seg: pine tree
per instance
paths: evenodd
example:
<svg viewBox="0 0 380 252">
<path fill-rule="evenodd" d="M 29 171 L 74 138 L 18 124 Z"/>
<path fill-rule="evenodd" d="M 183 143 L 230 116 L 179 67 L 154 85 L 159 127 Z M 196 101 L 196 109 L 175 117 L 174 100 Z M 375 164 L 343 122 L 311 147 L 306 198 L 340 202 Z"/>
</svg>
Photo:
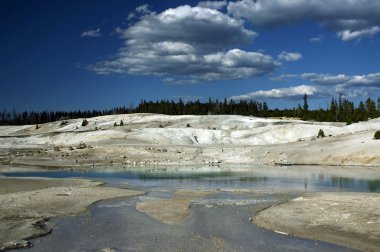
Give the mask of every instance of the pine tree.
<svg viewBox="0 0 380 252">
<path fill-rule="evenodd" d="M 304 100 L 303 109 L 304 112 L 307 112 L 309 107 L 308 104 L 308 97 L 306 93 L 305 92 L 303 99 Z"/>
<path fill-rule="evenodd" d="M 366 101 L 366 108 L 368 117 L 373 118 L 375 118 L 377 115 L 376 105 L 374 101 L 370 98 L 369 97 Z"/>
</svg>

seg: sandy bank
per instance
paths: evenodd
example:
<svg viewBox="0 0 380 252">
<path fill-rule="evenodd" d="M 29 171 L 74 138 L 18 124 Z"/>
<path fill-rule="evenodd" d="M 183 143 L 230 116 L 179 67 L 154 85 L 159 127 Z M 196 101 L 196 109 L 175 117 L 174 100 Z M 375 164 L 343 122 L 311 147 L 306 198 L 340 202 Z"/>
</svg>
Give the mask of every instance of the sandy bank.
<svg viewBox="0 0 380 252">
<path fill-rule="evenodd" d="M 35 237 L 47 234 L 52 230 L 52 226 L 49 222 L 50 218 L 81 213 L 87 209 L 87 207 L 97 201 L 112 198 L 133 196 L 142 194 L 142 192 L 116 188 L 100 187 L 103 183 L 80 179 L 46 179 L 34 178 L 30 179 L 16 178 L 8 178 L 0 177 L 0 250 L 14 248 L 27 247 L 31 245 L 25 240 Z"/>
<path fill-rule="evenodd" d="M 213 191 L 196 191 L 180 190 L 175 193 L 175 196 L 169 199 L 150 200 L 148 201 L 138 202 L 136 205 L 136 209 L 163 223 L 171 225 L 176 224 L 176 225 L 181 224 L 191 215 L 190 209 L 192 201 L 199 198 L 209 194 L 216 193 Z"/>
<path fill-rule="evenodd" d="M 379 251 L 380 245 L 380 195 L 373 193 L 363 193 L 328 192 L 324 193 L 317 193 L 307 194 L 302 197 L 297 198 L 289 202 L 272 207 L 261 212 L 253 218 L 253 222 L 259 226 L 278 231 L 305 238 L 320 240 L 367 251 Z"/>
</svg>

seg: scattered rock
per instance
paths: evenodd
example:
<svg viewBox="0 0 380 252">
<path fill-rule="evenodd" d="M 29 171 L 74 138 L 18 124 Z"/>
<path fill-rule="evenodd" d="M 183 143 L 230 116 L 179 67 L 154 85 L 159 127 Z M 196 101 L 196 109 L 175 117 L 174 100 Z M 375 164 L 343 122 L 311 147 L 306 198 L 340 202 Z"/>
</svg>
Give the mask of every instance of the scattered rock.
<svg viewBox="0 0 380 252">
<path fill-rule="evenodd" d="M 32 247 L 31 243 L 29 241 L 23 240 L 18 240 L 16 241 L 11 241 L 4 244 L 3 247 L 0 247 L 0 251 L 12 249 L 17 249 L 28 248 Z"/>
<path fill-rule="evenodd" d="M 75 147 L 77 148 L 75 149 L 83 149 L 87 148 L 87 145 L 86 144 L 82 142 L 83 143 L 81 143 Z"/>
</svg>

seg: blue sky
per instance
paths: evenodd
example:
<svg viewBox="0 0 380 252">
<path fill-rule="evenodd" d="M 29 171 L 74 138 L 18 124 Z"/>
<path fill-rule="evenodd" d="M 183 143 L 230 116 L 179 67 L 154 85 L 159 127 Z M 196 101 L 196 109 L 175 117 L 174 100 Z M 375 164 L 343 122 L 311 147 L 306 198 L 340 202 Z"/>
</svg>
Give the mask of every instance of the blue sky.
<svg viewBox="0 0 380 252">
<path fill-rule="evenodd" d="M 229 98 L 268 101 L 271 107 L 292 107 L 302 102 L 304 92 L 309 95 L 312 108 L 325 107 L 332 97 L 341 94 L 354 101 L 363 100 L 369 96 L 376 98 L 380 96 L 380 71 L 379 67 L 380 51 L 380 2 L 371 0 L 307 1 L 303 0 L 175 1 L 117 1 L 83 1 L 3 0 L 0 12 L 0 22 L 2 33 L 0 43 L 0 108 L 23 110 L 51 110 L 98 109 L 135 105 L 141 100 L 180 99 L 220 99 Z"/>
</svg>

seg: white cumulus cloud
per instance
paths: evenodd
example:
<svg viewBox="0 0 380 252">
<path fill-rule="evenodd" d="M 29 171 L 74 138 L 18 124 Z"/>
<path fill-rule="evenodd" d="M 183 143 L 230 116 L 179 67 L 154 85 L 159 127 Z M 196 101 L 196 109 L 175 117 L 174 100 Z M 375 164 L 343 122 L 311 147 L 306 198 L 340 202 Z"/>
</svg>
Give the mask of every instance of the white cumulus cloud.
<svg viewBox="0 0 380 252">
<path fill-rule="evenodd" d="M 345 30 L 338 32 L 338 37 L 345 41 L 363 37 L 368 36 L 366 37 L 371 37 L 377 33 L 380 32 L 380 27 L 378 26 L 374 26 L 367 29 L 364 29 L 356 31 Z"/>
<path fill-rule="evenodd" d="M 118 27 L 116 31 L 124 41 L 124 46 L 118 50 L 112 59 L 102 61 L 87 67 L 99 74 L 108 74 L 112 73 L 161 76 L 169 83 L 191 83 L 201 80 L 214 80 L 247 78 L 266 74 L 275 70 L 279 64 L 270 56 L 262 53 L 240 50 L 239 46 L 251 44 L 258 33 L 251 30 L 246 29 L 242 20 L 233 18 L 215 9 L 184 5 L 176 8 L 168 9 L 160 13 L 149 13 L 141 16 L 135 23 L 124 29 Z"/>
<path fill-rule="evenodd" d="M 380 73 L 373 73 L 362 75 L 355 75 L 339 74 L 335 75 L 327 74 L 310 73 L 296 74 L 283 74 L 276 77 L 272 78 L 272 80 L 281 81 L 288 79 L 292 79 L 296 78 L 309 81 L 308 86 L 314 87 L 320 91 L 324 91 L 329 90 L 323 93 L 328 94 L 332 96 L 337 96 L 341 94 L 345 97 L 355 97 L 362 96 L 360 97 L 370 96 L 371 93 L 380 91 Z"/>
<path fill-rule="evenodd" d="M 278 55 L 278 59 L 282 61 L 297 61 L 301 59 L 302 59 L 302 55 L 301 53 L 293 52 L 288 52 L 284 51 L 282 52 Z"/>
<path fill-rule="evenodd" d="M 261 90 L 241 95 L 233 96 L 232 95 L 231 99 L 236 100 L 252 100 L 275 99 L 288 99 L 286 100 L 301 99 L 306 93 L 309 97 L 313 98 L 328 97 L 332 94 L 326 89 L 322 87 L 307 85 L 301 85 L 299 86 L 289 87 L 267 90 Z"/>
<path fill-rule="evenodd" d="M 128 14 L 127 20 L 131 20 L 139 16 L 140 15 L 148 14 L 153 13 L 150 9 L 150 6 L 148 4 L 144 4 L 134 8 L 136 9 Z"/>
<path fill-rule="evenodd" d="M 225 1 L 202 1 L 198 3 L 199 8 L 200 7 L 214 9 L 219 10 L 223 8 L 228 5 L 227 1 L 223 0 Z"/>
<path fill-rule="evenodd" d="M 332 31 L 337 32 L 338 37 L 344 40 L 350 40 L 365 37 L 371 37 L 380 31 L 380 1 L 376 0 L 280 0 L 239 0 L 241 1 L 229 2 L 227 7 L 229 14 L 235 17 L 247 19 L 256 25 L 263 26 L 289 24 L 300 22 L 306 20 L 315 20 Z"/>
<path fill-rule="evenodd" d="M 272 78 L 272 80 L 282 81 L 286 79 L 295 78 L 299 78 L 308 80 L 315 84 L 324 85 L 339 85 L 348 87 L 349 86 L 379 87 L 380 89 L 380 72 L 376 72 L 378 73 L 373 73 L 361 75 L 357 75 L 337 74 L 337 75 L 314 73 L 292 74 L 283 74 L 276 77 Z"/>
</svg>

